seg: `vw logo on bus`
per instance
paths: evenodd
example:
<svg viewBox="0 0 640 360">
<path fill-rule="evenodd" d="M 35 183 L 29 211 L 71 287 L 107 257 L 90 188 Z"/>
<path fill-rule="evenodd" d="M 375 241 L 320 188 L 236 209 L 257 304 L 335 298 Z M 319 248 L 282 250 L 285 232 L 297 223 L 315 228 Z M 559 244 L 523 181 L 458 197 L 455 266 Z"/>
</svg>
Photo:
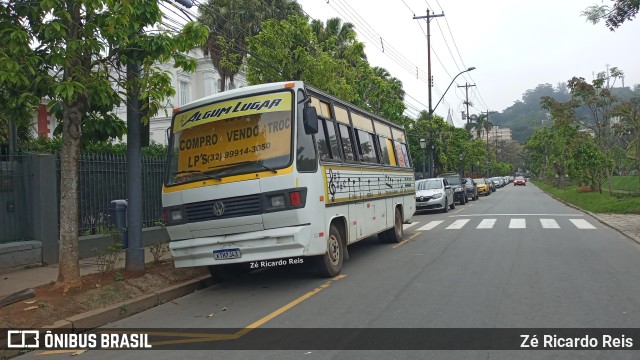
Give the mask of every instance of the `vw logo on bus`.
<svg viewBox="0 0 640 360">
<path fill-rule="evenodd" d="M 214 215 L 218 216 L 222 216 L 223 215 L 225 210 L 223 202 L 218 201 L 220 202 L 215 202 L 213 206 L 213 211 Z"/>
</svg>

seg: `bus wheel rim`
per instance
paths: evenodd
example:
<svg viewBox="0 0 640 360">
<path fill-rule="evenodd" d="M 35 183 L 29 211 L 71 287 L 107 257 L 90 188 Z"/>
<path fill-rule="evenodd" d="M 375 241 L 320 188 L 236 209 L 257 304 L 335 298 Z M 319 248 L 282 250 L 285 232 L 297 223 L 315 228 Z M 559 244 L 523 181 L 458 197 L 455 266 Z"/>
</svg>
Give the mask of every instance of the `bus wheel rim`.
<svg viewBox="0 0 640 360">
<path fill-rule="evenodd" d="M 329 238 L 328 248 L 328 252 L 329 258 L 331 262 L 333 265 L 337 265 L 339 262 L 340 251 L 340 247 L 338 241 L 338 240 L 335 236 L 331 235 Z"/>
</svg>

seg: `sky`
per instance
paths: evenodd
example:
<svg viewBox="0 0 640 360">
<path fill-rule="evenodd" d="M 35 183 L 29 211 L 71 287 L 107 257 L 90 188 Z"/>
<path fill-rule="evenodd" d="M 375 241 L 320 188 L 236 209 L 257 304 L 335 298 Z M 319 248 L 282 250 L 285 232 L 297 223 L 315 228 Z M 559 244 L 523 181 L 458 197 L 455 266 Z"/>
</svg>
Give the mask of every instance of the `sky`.
<svg viewBox="0 0 640 360">
<path fill-rule="evenodd" d="M 576 76 L 592 81 L 594 73 L 606 71 L 607 65 L 621 69 L 625 74 L 624 85 L 628 87 L 640 83 L 640 48 L 637 40 L 640 36 L 640 19 L 625 23 L 613 33 L 602 22 L 594 25 L 581 16 L 582 11 L 601 0 L 536 0 L 524 1 L 502 0 L 487 1 L 471 0 L 298 0 L 305 12 L 313 18 L 324 21 L 335 16 L 354 24 L 358 39 L 364 43 L 369 64 L 387 69 L 391 75 L 401 80 L 406 93 L 407 115 L 414 117 L 419 111 L 428 109 L 427 42 L 427 20 L 414 20 L 413 16 L 425 16 L 428 8 L 434 13 L 445 16 L 431 19 L 431 68 L 434 84 L 432 91 L 432 106 L 434 107 L 456 75 L 471 66 L 477 69 L 458 76 L 434 112 L 446 118 L 448 111 L 452 111 L 455 125 L 462 126 L 461 111 L 465 110 L 465 89 L 457 86 L 468 84 L 477 85 L 469 88 L 470 114 L 476 114 L 485 111 L 502 111 L 521 99 L 524 92 L 546 82 L 554 86 Z M 613 4 L 608 0 L 604 0 L 604 4 Z M 619 79 L 615 86 L 621 86 Z"/>
</svg>

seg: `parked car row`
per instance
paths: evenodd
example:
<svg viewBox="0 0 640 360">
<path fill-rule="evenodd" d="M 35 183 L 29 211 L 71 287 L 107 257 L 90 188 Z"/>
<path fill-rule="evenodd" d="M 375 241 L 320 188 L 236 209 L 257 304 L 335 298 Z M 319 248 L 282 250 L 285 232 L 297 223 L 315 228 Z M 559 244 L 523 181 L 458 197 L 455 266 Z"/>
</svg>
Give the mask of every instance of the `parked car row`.
<svg viewBox="0 0 640 360">
<path fill-rule="evenodd" d="M 460 205 L 464 205 L 470 201 L 478 200 L 480 195 L 488 196 L 499 188 L 503 187 L 512 182 L 516 185 L 526 185 L 526 181 L 521 177 L 506 176 L 486 178 L 465 178 L 457 173 L 445 173 L 435 178 L 424 179 L 416 181 L 416 211 L 429 210 L 435 210 L 446 212 L 455 208 L 456 204 Z"/>
</svg>

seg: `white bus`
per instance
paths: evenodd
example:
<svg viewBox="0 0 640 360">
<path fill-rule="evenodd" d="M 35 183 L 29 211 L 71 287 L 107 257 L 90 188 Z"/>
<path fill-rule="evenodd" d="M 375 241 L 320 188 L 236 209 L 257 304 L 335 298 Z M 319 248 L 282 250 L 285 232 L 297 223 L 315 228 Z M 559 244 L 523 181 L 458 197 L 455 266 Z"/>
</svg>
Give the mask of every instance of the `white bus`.
<svg viewBox="0 0 640 360">
<path fill-rule="evenodd" d="M 409 222 L 415 211 L 415 181 L 404 130 L 400 126 L 299 82 L 283 82 L 240 88 L 204 98 L 174 110 L 162 200 L 166 226 L 170 239 L 170 247 L 176 267 L 208 266 L 213 276 L 222 279 L 242 269 L 260 267 L 271 264 L 314 262 L 322 275 L 331 277 L 340 273 L 344 259 L 348 258 L 347 245 L 377 234 L 384 242 L 400 242 L 403 235 L 403 222 Z"/>
</svg>

